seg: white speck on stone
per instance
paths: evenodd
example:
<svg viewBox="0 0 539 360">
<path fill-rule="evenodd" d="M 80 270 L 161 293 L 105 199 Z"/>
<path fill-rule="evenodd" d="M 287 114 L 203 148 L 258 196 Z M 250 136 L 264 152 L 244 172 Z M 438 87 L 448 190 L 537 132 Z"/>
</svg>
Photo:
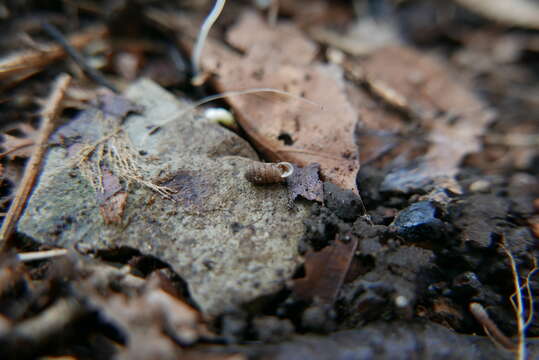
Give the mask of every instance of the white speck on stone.
<svg viewBox="0 0 539 360">
<path fill-rule="evenodd" d="M 396 297 L 395 298 L 395 305 L 400 308 L 403 308 L 408 306 L 409 304 L 409 300 L 404 296 L 400 295 Z"/>
</svg>

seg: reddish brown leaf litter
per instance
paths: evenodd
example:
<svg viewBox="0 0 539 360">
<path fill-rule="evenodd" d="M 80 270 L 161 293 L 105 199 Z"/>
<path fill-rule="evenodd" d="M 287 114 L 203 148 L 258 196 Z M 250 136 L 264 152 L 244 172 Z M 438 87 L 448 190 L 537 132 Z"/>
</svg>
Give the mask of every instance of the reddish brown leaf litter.
<svg viewBox="0 0 539 360">
<path fill-rule="evenodd" d="M 299 299 L 317 302 L 321 304 L 333 304 L 348 272 L 350 265 L 355 253 L 358 242 L 357 238 L 350 234 L 341 237 L 337 237 L 333 243 L 318 252 L 311 252 L 306 255 L 305 266 L 305 278 L 294 280 L 293 291 L 295 296 Z"/>
<path fill-rule="evenodd" d="M 105 224 L 112 224 L 121 225 L 122 221 L 123 215 L 127 201 L 127 192 L 120 192 L 108 199 L 105 203 L 100 206 L 100 212 L 104 220 Z"/>
<path fill-rule="evenodd" d="M 127 201 L 127 192 L 123 191 L 123 188 L 120 183 L 119 178 L 111 173 L 111 172 L 107 170 L 103 172 L 102 183 L 104 189 L 96 194 L 100 209 L 100 213 L 104 220 L 105 224 L 121 224 L 123 215 Z"/>
<path fill-rule="evenodd" d="M 379 136 L 384 137 L 384 131 L 389 142 L 383 141 L 376 143 L 368 139 L 360 149 L 377 156 L 384 153 L 399 144 L 399 151 L 395 151 L 393 157 L 400 156 L 400 167 L 388 176 L 382 186 L 390 191 L 406 191 L 423 188 L 434 180 L 437 187 L 443 188 L 455 193 L 461 193 L 461 189 L 454 178 L 465 155 L 481 150 L 480 137 L 493 118 L 493 113 L 466 85 L 462 79 L 457 79 L 447 67 L 435 59 L 421 54 L 410 48 L 398 47 L 387 47 L 376 51 L 360 64 L 364 78 L 371 91 L 389 105 L 404 113 L 411 120 L 399 119 L 382 109 L 377 111 L 361 108 L 359 112 L 364 113 L 359 131 L 367 137 L 379 131 Z M 411 159 L 406 162 L 401 158 L 407 151 Z M 426 143 L 413 145 L 417 138 L 422 138 Z M 377 119 L 381 119 L 386 126 L 381 129 Z M 356 96 L 365 96 L 356 91 Z"/>
</svg>

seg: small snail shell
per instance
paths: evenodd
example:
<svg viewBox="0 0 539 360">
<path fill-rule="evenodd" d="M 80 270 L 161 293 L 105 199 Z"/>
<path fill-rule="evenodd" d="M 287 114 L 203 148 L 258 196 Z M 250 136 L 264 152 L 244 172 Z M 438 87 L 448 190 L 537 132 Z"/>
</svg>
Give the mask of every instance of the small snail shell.
<svg viewBox="0 0 539 360">
<path fill-rule="evenodd" d="M 278 163 L 257 163 L 250 166 L 247 170 L 245 174 L 245 178 L 252 183 L 257 184 L 270 184 L 284 182 L 286 178 L 293 174 L 294 168 L 292 164 L 287 162 L 280 162 Z"/>
</svg>

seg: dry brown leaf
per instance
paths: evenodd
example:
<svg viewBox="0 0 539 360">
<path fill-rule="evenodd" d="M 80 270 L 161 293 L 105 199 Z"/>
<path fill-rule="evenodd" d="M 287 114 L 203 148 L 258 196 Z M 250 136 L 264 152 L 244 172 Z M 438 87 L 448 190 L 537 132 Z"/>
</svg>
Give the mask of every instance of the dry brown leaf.
<svg viewBox="0 0 539 360">
<path fill-rule="evenodd" d="M 307 99 L 323 106 L 323 109 L 290 97 L 261 95 L 234 96 L 227 99 L 234 108 L 240 123 L 259 150 L 271 161 L 288 161 L 304 167 L 315 161 L 320 164 L 322 177 L 344 188 L 356 191 L 356 173 L 359 167 L 358 156 L 353 134 L 356 121 L 356 113 L 347 98 L 341 69 L 336 66 L 322 64 L 313 60 L 318 48 L 292 25 L 285 23 L 271 28 L 256 14 L 247 11 L 235 26 L 228 31 L 227 38 L 231 45 L 245 53 L 241 56 L 222 45 L 212 41 L 207 43 L 202 58 L 202 68 L 215 74 L 215 84 L 221 92 L 245 90 L 256 88 L 270 88 L 282 90 Z"/>
<path fill-rule="evenodd" d="M 28 158 L 32 155 L 34 140 L 38 133 L 36 129 L 30 125 L 24 123 L 20 123 L 9 131 L 17 130 L 21 132 L 23 136 L 16 136 L 5 133 L 1 134 L 3 139 L 3 140 L 0 144 L 4 151 L 0 154 L 0 158 L 6 156 L 11 160 L 18 158 Z"/>
<path fill-rule="evenodd" d="M 363 17 L 356 20 L 352 26 L 344 33 L 340 33 L 325 26 L 317 26 L 309 29 L 310 36 L 317 41 L 355 56 L 364 56 L 381 47 L 401 43 L 399 33 L 395 26 L 389 21 L 380 21 L 380 19 L 375 19 L 371 17 Z"/>
<path fill-rule="evenodd" d="M 314 60 L 317 50 L 316 45 L 308 39 L 291 23 L 282 23 L 272 28 L 254 13 L 246 12 L 239 21 L 227 34 L 227 41 L 244 55 L 240 55 L 221 43 L 211 39 L 206 41 L 201 61 L 202 70 L 215 74 L 213 81 L 219 92 L 232 92 L 268 88 L 284 91 L 293 96 L 286 96 L 260 91 L 255 94 L 230 96 L 226 99 L 233 107 L 238 120 L 256 147 L 271 161 L 288 161 L 303 167 L 315 161 L 321 165 L 321 175 L 323 179 L 356 192 L 356 174 L 359 167 L 357 148 L 354 142 L 354 129 L 358 115 L 348 101 L 341 69 L 334 65 L 326 65 Z M 162 26 L 178 31 L 182 44 L 190 49 L 199 24 L 184 16 L 152 10 L 147 16 Z M 307 98 L 309 102 L 297 98 Z"/>
<path fill-rule="evenodd" d="M 105 224 L 122 224 L 122 220 L 125 209 L 127 203 L 127 199 L 128 193 L 123 191 L 114 195 L 107 199 L 104 203 L 99 206 L 100 213 L 104 220 Z"/>
<path fill-rule="evenodd" d="M 333 304 L 336 299 L 348 271 L 356 250 L 358 240 L 350 234 L 346 234 L 341 240 L 338 235 L 334 242 L 330 245 L 318 252 L 311 252 L 306 255 L 305 264 L 305 269 L 306 277 L 301 279 L 294 280 L 293 292 L 297 298 L 305 300 L 312 300 L 317 299 L 323 304 Z"/>
<path fill-rule="evenodd" d="M 106 202 L 107 200 L 123 190 L 123 187 L 121 186 L 119 178 L 112 173 L 112 172 L 108 170 L 104 170 L 101 179 L 102 189 L 96 193 L 98 203 L 102 204 Z"/>
<path fill-rule="evenodd" d="M 416 141 L 413 131 L 405 132 L 406 128 L 418 127 L 415 137 L 427 142 L 427 149 L 422 152 L 425 144 L 416 147 L 413 163 L 409 161 L 400 164 L 400 168 L 388 175 L 382 185 L 388 191 L 408 191 L 422 188 L 434 181 L 437 188 L 444 188 L 458 193 L 460 189 L 454 177 L 464 156 L 480 150 L 480 137 L 493 117 L 493 113 L 485 105 L 467 86 L 450 72 L 443 64 L 430 57 L 421 54 L 410 48 L 398 47 L 386 47 L 375 52 L 362 65 L 364 76 L 372 91 L 382 98 L 385 102 L 407 114 L 415 124 L 410 126 L 410 121 L 403 118 L 396 122 L 392 119 L 386 117 L 384 122 L 394 128 L 385 130 L 396 130 L 402 141 L 410 143 Z M 364 129 L 380 130 L 372 121 L 372 109 L 359 108 Z M 365 119 L 371 119 L 371 123 L 366 123 Z M 368 152 L 376 151 L 369 147 Z M 403 135 L 411 138 L 403 139 Z"/>
<path fill-rule="evenodd" d="M 390 104 L 414 116 L 436 123 L 432 119 L 445 114 L 456 116 L 471 116 L 470 113 L 485 111 L 485 106 L 468 88 L 464 81 L 455 77 L 443 64 L 431 57 L 422 54 L 408 47 L 390 46 L 376 51 L 363 63 L 364 73 L 367 81 L 373 92 L 381 97 Z"/>
<path fill-rule="evenodd" d="M 397 113 L 388 109 L 385 105 L 375 101 L 369 93 L 361 87 L 350 84 L 347 88 L 350 101 L 360 114 L 358 124 L 356 128 L 356 142 L 358 146 L 360 154 L 360 163 L 364 166 L 375 161 L 380 165 L 386 164 L 381 160 L 390 161 L 392 157 L 386 154 L 396 154 L 407 157 L 410 148 L 412 148 L 411 143 L 418 139 L 406 139 L 406 141 L 402 141 L 403 135 L 409 132 L 409 124 Z"/>
</svg>

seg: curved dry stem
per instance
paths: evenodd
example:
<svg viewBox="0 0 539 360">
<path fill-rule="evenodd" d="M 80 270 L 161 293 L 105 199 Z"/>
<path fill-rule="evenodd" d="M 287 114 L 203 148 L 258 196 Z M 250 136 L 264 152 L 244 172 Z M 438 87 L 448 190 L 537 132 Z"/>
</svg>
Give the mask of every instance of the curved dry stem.
<svg viewBox="0 0 539 360">
<path fill-rule="evenodd" d="M 234 91 L 230 91 L 206 97 L 194 103 L 178 113 L 175 114 L 158 125 L 157 125 L 150 129 L 147 135 L 151 135 L 162 127 L 180 118 L 184 115 L 207 103 L 217 100 L 237 96 L 267 92 L 289 97 L 306 103 L 312 106 L 319 107 L 320 111 L 324 111 L 324 107 L 321 105 L 315 102 L 297 95 L 282 90 L 271 88 L 254 88 L 252 89 Z"/>
<path fill-rule="evenodd" d="M 502 248 L 508 257 L 509 258 L 511 270 L 516 291 L 516 305 L 511 296 L 510 299 L 515 311 L 517 320 L 517 338 L 516 359 L 521 360 L 526 360 L 525 332 L 524 308 L 522 296 L 520 281 L 515 261 L 513 256 L 509 250 L 502 244 Z"/>
<path fill-rule="evenodd" d="M 219 17 L 226 2 L 226 0 L 216 0 L 215 4 L 211 11 L 206 18 L 200 30 L 192 55 L 192 59 L 191 59 L 193 68 L 194 78 L 196 78 L 199 73 L 199 66 L 201 54 L 207 37 L 210 30 L 213 25 Z"/>
<path fill-rule="evenodd" d="M 58 116 L 62 108 L 62 101 L 69 86 L 71 81 L 71 76 L 66 74 L 60 74 L 54 83 L 52 91 L 41 113 L 42 121 L 33 152 L 25 168 L 24 174 L 11 205 L 0 229 L 0 245 L 4 245 L 14 232 L 18 221 L 27 202 L 37 178 L 42 162 L 45 157 L 48 147 L 48 141 L 50 136 L 55 128 Z"/>
<path fill-rule="evenodd" d="M 532 270 L 530 270 L 526 278 L 526 280 L 523 286 L 526 290 L 526 291 L 528 298 L 528 308 L 529 310 L 527 319 L 524 325 L 526 329 L 532 321 L 534 316 L 533 302 L 533 294 L 529 283 L 531 278 L 535 273 L 539 269 L 537 264 L 537 260 L 534 256 L 533 261 L 533 266 Z"/>
</svg>

